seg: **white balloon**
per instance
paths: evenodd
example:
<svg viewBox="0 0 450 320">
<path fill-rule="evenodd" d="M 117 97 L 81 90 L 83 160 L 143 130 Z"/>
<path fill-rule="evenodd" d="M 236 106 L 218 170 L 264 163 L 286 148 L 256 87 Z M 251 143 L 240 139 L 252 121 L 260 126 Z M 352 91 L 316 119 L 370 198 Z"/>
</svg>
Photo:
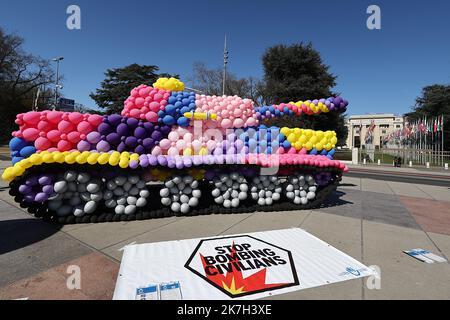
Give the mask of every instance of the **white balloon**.
<svg viewBox="0 0 450 320">
<path fill-rule="evenodd" d="M 103 193 L 101 191 L 91 194 L 91 200 L 95 201 L 96 202 L 101 201 L 103 198 Z"/>
<path fill-rule="evenodd" d="M 117 201 L 117 204 L 121 205 L 125 205 L 127 202 L 127 198 L 124 196 L 120 196 L 122 197 L 117 198 L 116 203 Z"/>
<path fill-rule="evenodd" d="M 301 199 L 303 199 L 299 197 L 295 197 L 293 201 L 294 201 L 295 204 L 300 204 L 301 203 Z"/>
<path fill-rule="evenodd" d="M 68 181 L 69 182 L 75 181 L 77 177 L 77 173 L 74 171 L 68 171 L 64 173 L 64 180 Z"/>
<path fill-rule="evenodd" d="M 138 207 L 143 207 L 147 204 L 147 200 L 145 198 L 141 197 L 137 200 L 136 205 Z"/>
<path fill-rule="evenodd" d="M 89 183 L 88 183 L 86 188 L 88 192 L 92 193 L 96 193 L 96 192 L 100 191 L 101 188 L 99 183 L 95 182 L 91 182 Z"/>
<path fill-rule="evenodd" d="M 272 205 L 273 203 L 273 201 L 271 197 L 270 198 L 266 198 L 265 201 L 265 205 Z"/>
<path fill-rule="evenodd" d="M 115 213 L 118 214 L 123 214 L 125 211 L 125 206 L 123 205 L 117 205 L 114 209 Z"/>
<path fill-rule="evenodd" d="M 77 217 L 80 217 L 85 215 L 84 209 L 83 211 L 84 206 L 80 205 L 75 206 L 72 210 L 72 214 Z"/>
<path fill-rule="evenodd" d="M 190 209 L 189 205 L 187 203 L 183 203 L 182 205 L 181 203 L 180 211 L 185 214 L 186 213 L 188 213 Z"/>
<path fill-rule="evenodd" d="M 140 197 L 146 198 L 148 197 L 150 193 L 147 189 L 142 189 L 144 190 L 139 190 L 141 191 L 139 193 Z"/>
<path fill-rule="evenodd" d="M 310 200 L 314 199 L 316 195 L 315 196 L 315 192 L 308 192 L 306 197 L 309 201 Z"/>
<path fill-rule="evenodd" d="M 221 204 L 225 203 L 224 202 L 224 198 L 221 196 L 218 197 L 214 199 L 216 203 Z"/>
<path fill-rule="evenodd" d="M 189 199 L 188 205 L 191 207 L 195 207 L 197 206 L 199 202 L 198 198 L 194 197 L 193 197 Z"/>
<path fill-rule="evenodd" d="M 240 192 L 238 195 L 238 199 L 242 201 L 247 199 L 247 193 L 245 192 Z"/>
<path fill-rule="evenodd" d="M 88 192 L 83 192 L 79 194 L 79 196 L 82 200 L 86 202 L 91 200 L 91 194 Z M 107 200 L 106 198 L 105 200 Z"/>
<path fill-rule="evenodd" d="M 137 201 L 137 198 L 132 196 L 128 196 L 126 199 L 126 202 L 130 205 L 136 205 Z"/>
<path fill-rule="evenodd" d="M 170 180 L 166 182 L 165 185 L 167 188 L 171 188 L 175 186 L 174 182 L 171 180 Z"/>
<path fill-rule="evenodd" d="M 173 181 L 175 185 L 177 185 L 182 182 L 182 178 L 180 176 L 176 176 L 174 177 L 173 177 L 172 181 Z"/>
<path fill-rule="evenodd" d="M 179 212 L 181 207 L 179 203 L 177 202 L 175 202 L 171 204 L 171 210 L 174 212 Z"/>
<path fill-rule="evenodd" d="M 201 191 L 197 189 L 196 189 L 192 191 L 192 196 L 196 198 L 200 198 L 201 196 Z"/>
<path fill-rule="evenodd" d="M 65 181 L 57 181 L 54 185 L 54 191 L 61 194 L 65 192 L 67 189 L 67 182 Z"/>
<path fill-rule="evenodd" d="M 91 181 L 91 178 L 89 174 L 87 173 L 81 172 L 78 174 L 77 181 L 81 183 L 85 183 L 89 182 L 90 179 Z"/>
<path fill-rule="evenodd" d="M 265 199 L 263 198 L 259 198 L 258 201 L 258 205 L 262 205 L 260 206 L 265 205 Z"/>
<path fill-rule="evenodd" d="M 211 194 L 212 194 L 213 197 L 218 197 L 220 194 L 220 190 L 216 188 L 217 189 L 213 189 Z"/>
<path fill-rule="evenodd" d="M 180 199 L 181 203 L 188 203 L 189 201 L 189 197 L 186 195 L 184 194 L 180 196 Z"/>
<path fill-rule="evenodd" d="M 225 201 L 224 199 L 223 205 L 226 209 L 227 208 L 231 207 L 231 201 L 227 199 Z"/>
<path fill-rule="evenodd" d="M 166 206 L 168 206 L 172 203 L 171 202 L 170 198 L 166 197 L 162 198 L 161 199 L 161 203 Z"/>
<path fill-rule="evenodd" d="M 277 201 L 280 200 L 280 193 L 273 193 L 272 196 L 273 201 Z"/>
<path fill-rule="evenodd" d="M 239 206 L 239 202 L 240 203 L 238 198 L 235 198 L 231 200 L 231 206 L 235 208 Z"/>
<path fill-rule="evenodd" d="M 244 192 L 247 192 L 248 190 L 248 185 L 243 183 L 241 185 L 240 183 L 239 189 Z"/>
<path fill-rule="evenodd" d="M 97 207 L 97 203 L 96 202 L 91 200 L 92 201 L 88 201 L 84 206 L 84 212 L 88 214 L 90 214 L 94 212 Z"/>
<path fill-rule="evenodd" d="M 128 215 L 128 214 L 132 214 L 135 213 L 136 209 L 136 207 L 137 206 L 133 205 L 130 204 L 126 206 L 124 212 L 124 213 Z"/>
<path fill-rule="evenodd" d="M 308 199 L 303 197 L 302 197 L 301 200 L 301 204 L 305 205 L 306 203 L 307 205 Z"/>
</svg>

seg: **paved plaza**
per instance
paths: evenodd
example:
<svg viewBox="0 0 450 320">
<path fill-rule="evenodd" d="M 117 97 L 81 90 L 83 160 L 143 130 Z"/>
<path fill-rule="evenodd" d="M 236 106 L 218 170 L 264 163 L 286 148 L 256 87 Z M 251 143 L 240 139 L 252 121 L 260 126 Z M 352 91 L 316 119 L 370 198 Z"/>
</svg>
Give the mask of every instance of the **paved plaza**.
<svg viewBox="0 0 450 320">
<path fill-rule="evenodd" d="M 367 279 L 353 280 L 275 296 L 271 299 L 450 299 L 450 263 L 426 264 L 406 255 L 401 251 L 416 248 L 426 249 L 450 259 L 450 188 L 446 187 L 361 178 L 345 177 L 334 196 L 321 208 L 312 210 L 281 212 L 270 212 L 184 217 L 174 217 L 141 221 L 56 226 L 35 219 L 17 205 L 9 195 L 7 185 L 3 182 L 0 188 L 0 299 L 111 299 L 114 289 L 124 246 L 133 243 L 144 243 L 280 229 L 298 226 L 369 266 L 379 266 L 381 273 L 380 289 L 368 289 Z M 81 272 L 81 290 L 69 290 L 66 285 L 68 266 L 79 265 Z M 7 161 L 1 161 L 1 169 L 7 165 Z"/>
</svg>

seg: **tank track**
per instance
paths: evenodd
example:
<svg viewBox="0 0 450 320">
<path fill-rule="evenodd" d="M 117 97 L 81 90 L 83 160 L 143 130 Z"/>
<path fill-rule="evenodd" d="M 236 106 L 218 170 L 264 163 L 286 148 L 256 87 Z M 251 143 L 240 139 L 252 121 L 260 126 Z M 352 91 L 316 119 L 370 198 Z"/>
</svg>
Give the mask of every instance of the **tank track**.
<svg viewBox="0 0 450 320">
<path fill-rule="evenodd" d="M 205 178 L 199 181 L 198 189 L 202 192 L 201 200 L 198 206 L 193 208 L 187 213 L 173 212 L 170 207 L 162 205 L 159 193 L 165 180 L 154 183 L 147 184 L 146 188 L 150 193 L 149 199 L 154 200 L 130 214 L 116 214 L 113 209 L 109 208 L 103 203 L 96 208 L 95 213 L 77 217 L 73 215 L 63 216 L 58 216 L 48 208 L 48 201 L 40 203 L 30 203 L 25 201 L 23 196 L 18 189 L 21 182 L 31 175 L 42 172 L 51 173 L 61 173 L 67 170 L 73 170 L 86 171 L 86 167 L 81 165 L 77 166 L 71 165 L 48 165 L 35 170 L 28 170 L 27 175 L 10 183 L 10 194 L 20 206 L 36 217 L 50 223 L 61 225 L 63 224 L 96 223 L 142 220 L 176 216 L 192 216 L 214 214 L 233 214 L 258 212 L 289 211 L 317 208 L 325 204 L 327 199 L 336 189 L 342 177 L 342 171 L 325 168 L 320 168 L 296 166 L 281 167 L 279 178 L 284 180 L 288 176 L 281 173 L 297 172 L 301 173 L 330 171 L 332 178 L 328 184 L 319 187 L 316 197 L 305 204 L 296 204 L 287 198 L 284 192 L 279 200 L 269 205 L 259 205 L 250 197 L 242 201 L 238 207 L 225 207 L 216 203 L 211 193 L 212 188 L 210 179 Z M 255 176 L 255 170 L 261 169 L 257 166 L 249 166 L 229 165 L 220 167 L 220 172 L 230 172 L 238 170 L 244 170 Z M 137 173 L 141 175 L 144 174 L 144 170 L 117 169 L 117 172 L 128 174 Z M 101 168 L 91 167 L 90 170 L 102 176 Z M 180 175 L 179 169 L 173 172 Z"/>
</svg>

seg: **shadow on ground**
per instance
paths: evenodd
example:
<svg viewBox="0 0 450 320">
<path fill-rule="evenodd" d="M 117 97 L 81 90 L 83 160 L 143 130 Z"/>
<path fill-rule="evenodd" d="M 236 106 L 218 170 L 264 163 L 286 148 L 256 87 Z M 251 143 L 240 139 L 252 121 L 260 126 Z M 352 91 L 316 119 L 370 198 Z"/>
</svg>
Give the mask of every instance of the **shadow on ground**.
<svg viewBox="0 0 450 320">
<path fill-rule="evenodd" d="M 23 248 L 43 240 L 58 232 L 60 227 L 56 225 L 50 225 L 40 220 L 31 218 L 29 219 L 17 219 L 0 221 L 0 255 Z"/>
</svg>

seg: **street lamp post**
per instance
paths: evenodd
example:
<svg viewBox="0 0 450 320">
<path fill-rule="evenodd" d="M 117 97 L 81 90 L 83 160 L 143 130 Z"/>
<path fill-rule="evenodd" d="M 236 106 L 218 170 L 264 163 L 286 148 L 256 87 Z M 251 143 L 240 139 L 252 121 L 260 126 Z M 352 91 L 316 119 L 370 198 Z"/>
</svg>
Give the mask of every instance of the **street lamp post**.
<svg viewBox="0 0 450 320">
<path fill-rule="evenodd" d="M 227 70 L 226 70 L 228 62 L 228 55 L 226 39 L 226 35 L 225 34 L 224 49 L 224 59 L 223 74 L 222 95 L 225 95 L 226 78 L 226 74 Z"/>
<path fill-rule="evenodd" d="M 55 97 L 54 106 L 53 110 L 55 110 L 57 108 L 58 92 L 58 88 L 60 87 L 59 82 L 59 65 L 60 61 L 64 59 L 64 57 L 60 56 L 62 57 L 55 58 L 51 60 L 54 61 L 58 64 L 57 65 L 56 79 L 55 84 Z"/>
</svg>

